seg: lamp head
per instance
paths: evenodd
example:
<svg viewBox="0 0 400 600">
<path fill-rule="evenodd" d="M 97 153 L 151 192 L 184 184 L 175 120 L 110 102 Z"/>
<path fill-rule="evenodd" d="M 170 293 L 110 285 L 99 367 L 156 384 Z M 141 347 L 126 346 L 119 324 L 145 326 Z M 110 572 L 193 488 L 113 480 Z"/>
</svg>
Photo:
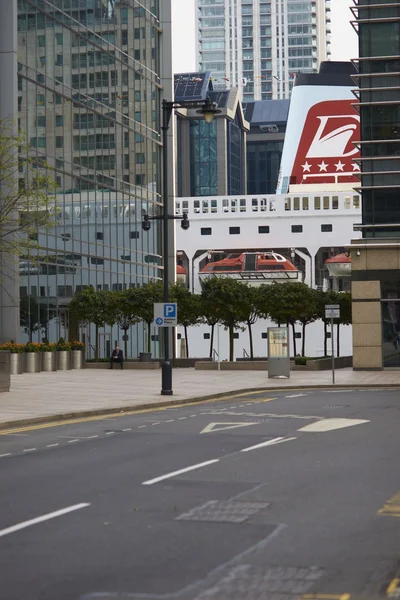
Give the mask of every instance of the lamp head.
<svg viewBox="0 0 400 600">
<path fill-rule="evenodd" d="M 149 231 L 151 227 L 151 223 L 148 215 L 146 214 L 143 219 L 142 224 L 142 229 L 145 231 Z"/>
<path fill-rule="evenodd" d="M 190 226 L 190 223 L 187 216 L 187 213 L 183 213 L 183 217 L 181 221 L 181 226 L 183 230 L 188 230 Z"/>
<path fill-rule="evenodd" d="M 203 105 L 201 109 L 197 110 L 197 113 L 203 115 L 204 119 L 207 123 L 211 123 L 216 115 L 221 113 L 221 110 L 218 109 L 216 103 L 212 102 L 210 98 L 208 97 L 207 97 L 204 105 Z"/>
</svg>

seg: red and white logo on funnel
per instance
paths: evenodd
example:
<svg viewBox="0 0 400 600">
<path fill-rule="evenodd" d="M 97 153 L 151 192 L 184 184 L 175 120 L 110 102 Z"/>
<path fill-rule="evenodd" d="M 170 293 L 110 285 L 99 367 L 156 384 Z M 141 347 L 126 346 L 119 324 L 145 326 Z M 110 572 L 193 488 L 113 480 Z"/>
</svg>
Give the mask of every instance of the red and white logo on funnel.
<svg viewBox="0 0 400 600">
<path fill-rule="evenodd" d="M 291 182 L 295 184 L 307 183 L 312 184 L 348 183 L 360 181 L 354 176 L 360 169 L 355 159 L 359 157 L 359 150 L 355 147 L 353 142 L 360 140 L 360 118 L 354 110 L 352 100 L 323 101 L 313 106 L 308 112 L 293 168 Z"/>
</svg>

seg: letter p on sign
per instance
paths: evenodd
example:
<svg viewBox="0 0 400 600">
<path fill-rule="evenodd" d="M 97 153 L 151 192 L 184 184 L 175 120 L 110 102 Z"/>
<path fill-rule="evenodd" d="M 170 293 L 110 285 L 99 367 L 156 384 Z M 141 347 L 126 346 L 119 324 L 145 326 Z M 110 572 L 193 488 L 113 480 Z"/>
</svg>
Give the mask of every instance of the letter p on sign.
<svg viewBox="0 0 400 600">
<path fill-rule="evenodd" d="M 172 303 L 170 304 L 165 304 L 164 307 L 164 317 L 167 318 L 176 318 L 176 304 Z"/>
</svg>

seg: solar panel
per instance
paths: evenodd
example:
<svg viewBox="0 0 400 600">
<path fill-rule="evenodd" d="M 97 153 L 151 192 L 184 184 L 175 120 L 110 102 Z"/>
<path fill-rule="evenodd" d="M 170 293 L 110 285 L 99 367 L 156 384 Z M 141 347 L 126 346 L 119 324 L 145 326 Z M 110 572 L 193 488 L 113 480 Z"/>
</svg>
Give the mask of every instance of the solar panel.
<svg viewBox="0 0 400 600">
<path fill-rule="evenodd" d="M 201 73 L 193 73 L 175 74 L 174 81 L 175 92 L 174 97 L 175 101 L 198 101 L 205 100 L 207 96 L 207 91 L 211 88 L 212 90 L 212 85 L 210 81 L 210 72 L 205 72 Z"/>
</svg>

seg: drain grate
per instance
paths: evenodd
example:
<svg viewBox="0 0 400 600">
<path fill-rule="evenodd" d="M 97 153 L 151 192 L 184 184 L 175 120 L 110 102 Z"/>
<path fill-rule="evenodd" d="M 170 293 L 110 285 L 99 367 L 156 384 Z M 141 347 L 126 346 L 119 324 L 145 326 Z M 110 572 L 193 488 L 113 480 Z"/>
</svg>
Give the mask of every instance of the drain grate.
<svg viewBox="0 0 400 600">
<path fill-rule="evenodd" d="M 269 503 L 261 502 L 217 501 L 209 501 L 204 504 L 193 509 L 177 517 L 177 520 L 195 521 L 212 522 L 241 523 L 245 521 L 250 517 L 256 514 L 270 505 Z"/>
</svg>

